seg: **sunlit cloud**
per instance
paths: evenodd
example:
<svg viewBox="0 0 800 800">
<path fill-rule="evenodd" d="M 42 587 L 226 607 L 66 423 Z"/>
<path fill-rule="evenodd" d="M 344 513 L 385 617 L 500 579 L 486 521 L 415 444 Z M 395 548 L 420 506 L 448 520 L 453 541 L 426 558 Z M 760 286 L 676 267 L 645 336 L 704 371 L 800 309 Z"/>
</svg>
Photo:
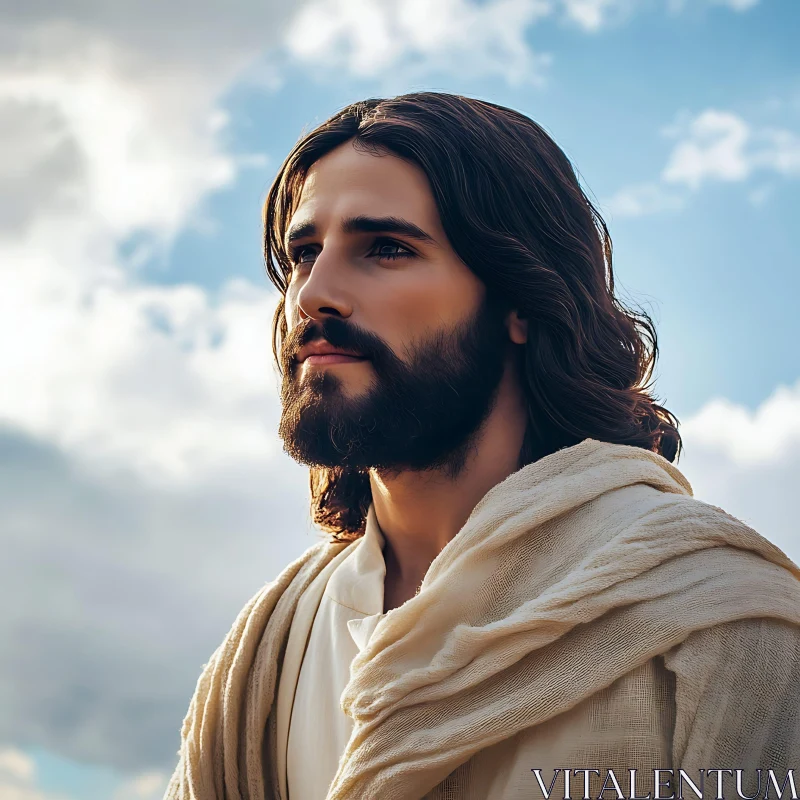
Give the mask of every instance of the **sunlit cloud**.
<svg viewBox="0 0 800 800">
<path fill-rule="evenodd" d="M 713 4 L 725 6 L 739 12 L 748 10 L 756 6 L 761 0 L 710 0 Z"/>
<path fill-rule="evenodd" d="M 666 130 L 667 135 L 678 140 L 661 175 L 664 182 L 684 185 L 694 190 L 709 181 L 741 182 L 757 172 L 767 171 L 794 178 L 800 177 L 800 136 L 792 131 L 768 126 L 755 127 L 733 113 L 710 109 L 692 117 L 682 116 Z"/>
<path fill-rule="evenodd" d="M 774 126 L 754 125 L 732 112 L 715 109 L 708 109 L 695 115 L 681 113 L 672 124 L 662 130 L 663 137 L 675 141 L 658 180 L 624 186 L 604 201 L 603 206 L 618 216 L 634 217 L 679 209 L 687 203 L 691 195 L 709 183 L 743 183 L 754 177 L 793 179 L 800 178 L 800 135 L 791 130 Z M 762 205 L 774 187 L 763 185 L 747 193 L 752 205 Z"/>
<path fill-rule="evenodd" d="M 682 209 L 685 204 L 685 197 L 681 194 L 669 189 L 656 182 L 626 186 L 602 202 L 602 211 L 607 212 L 613 217 L 639 217 L 667 211 L 676 211 Z"/>
<path fill-rule="evenodd" d="M 793 453 L 800 451 L 800 381 L 793 387 L 781 386 L 759 407 L 753 411 L 722 398 L 711 400 L 685 424 L 684 429 L 689 440 L 698 448 L 717 451 L 733 464 L 743 467 L 755 467 L 761 464 L 776 463 Z"/>
<path fill-rule="evenodd" d="M 35 764 L 32 758 L 19 749 L 11 747 L 0 748 L 0 796 L 4 800 L 73 800 L 60 793 L 46 792 L 39 787 Z"/>
<path fill-rule="evenodd" d="M 407 76 L 453 71 L 463 74 L 487 76 L 497 75 L 514 84 L 541 81 L 550 57 L 535 53 L 526 41 L 525 30 L 552 10 L 550 0 L 492 0 L 480 3 L 469 0 L 443 0 L 434 4 L 423 0 L 314 0 L 296 15 L 286 35 L 286 48 L 297 62 L 318 67 L 343 69 L 355 77 L 372 77 L 399 69 Z"/>
<path fill-rule="evenodd" d="M 565 14 L 569 19 L 588 31 L 597 31 L 614 21 L 618 21 L 631 13 L 637 6 L 641 4 L 640 0 L 562 0 Z"/>
<path fill-rule="evenodd" d="M 125 782 L 115 790 L 112 800 L 162 800 L 168 782 L 169 776 L 162 772 L 156 771 L 149 771 L 133 777 Z"/>
<path fill-rule="evenodd" d="M 796 508 L 797 487 L 800 483 L 800 380 L 792 386 L 780 386 L 755 409 L 751 410 L 723 398 L 710 400 L 680 427 L 687 447 L 681 467 L 693 485 L 697 498 L 719 506 L 753 526 L 763 535 L 780 546 L 796 563 L 800 564 L 800 533 Z"/>
</svg>

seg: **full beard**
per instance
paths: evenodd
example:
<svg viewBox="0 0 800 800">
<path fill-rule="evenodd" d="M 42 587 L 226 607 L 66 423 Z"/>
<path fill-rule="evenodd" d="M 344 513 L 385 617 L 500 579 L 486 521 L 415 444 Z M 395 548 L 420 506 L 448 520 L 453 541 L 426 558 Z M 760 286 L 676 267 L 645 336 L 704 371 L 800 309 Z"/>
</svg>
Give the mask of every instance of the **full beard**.
<svg viewBox="0 0 800 800">
<path fill-rule="evenodd" d="M 369 389 L 359 397 L 349 397 L 334 370 L 312 370 L 298 381 L 299 365 L 285 361 L 282 391 L 283 410 L 278 432 L 287 453 L 298 462 L 312 467 L 374 469 L 383 472 L 442 469 L 453 478 L 461 471 L 478 431 L 492 410 L 503 373 L 505 357 L 509 343 L 502 310 L 486 299 L 473 316 L 450 331 L 442 331 L 412 348 L 409 363 L 402 361 L 382 341 L 337 318 L 326 318 L 319 330 L 331 344 L 367 354 L 375 376 Z"/>
</svg>

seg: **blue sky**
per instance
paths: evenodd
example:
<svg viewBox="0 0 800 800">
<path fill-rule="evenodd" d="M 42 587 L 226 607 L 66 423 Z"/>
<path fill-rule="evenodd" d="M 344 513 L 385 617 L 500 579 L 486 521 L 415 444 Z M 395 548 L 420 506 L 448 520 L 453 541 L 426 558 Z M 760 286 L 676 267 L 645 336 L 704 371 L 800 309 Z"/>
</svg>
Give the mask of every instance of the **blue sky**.
<svg viewBox="0 0 800 800">
<path fill-rule="evenodd" d="M 457 92 L 517 108 L 543 125 L 566 151 L 607 220 L 615 246 L 615 272 L 625 298 L 643 304 L 656 320 L 661 346 L 656 392 L 682 420 L 687 453 L 681 465 L 699 496 L 740 516 L 800 561 L 793 497 L 800 475 L 799 255 L 794 236 L 800 211 L 800 59 L 796 45 L 800 16 L 798 0 L 446 0 L 434 6 L 415 0 L 311 0 L 286 7 L 275 3 L 194 4 L 190 22 L 179 4 L 98 2 L 17 12 L 2 22 L 14 34 L 0 48 L 0 254 L 8 281 L 0 303 L 4 392 L 0 392 L 0 531 L 6 556 L 0 568 L 0 796 L 23 800 L 149 800 L 160 797 L 178 745 L 177 734 L 199 671 L 248 597 L 316 539 L 306 509 L 306 472 L 283 454 L 275 432 L 279 410 L 268 337 L 275 297 L 266 280 L 260 254 L 261 204 L 276 169 L 299 135 L 350 101 L 423 89 Z"/>
</svg>

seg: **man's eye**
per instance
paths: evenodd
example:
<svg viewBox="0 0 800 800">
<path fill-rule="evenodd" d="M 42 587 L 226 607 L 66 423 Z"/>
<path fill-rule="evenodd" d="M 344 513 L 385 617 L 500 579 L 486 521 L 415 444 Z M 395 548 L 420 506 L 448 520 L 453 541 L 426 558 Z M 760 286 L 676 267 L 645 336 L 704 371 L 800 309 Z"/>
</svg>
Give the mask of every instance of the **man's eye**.
<svg viewBox="0 0 800 800">
<path fill-rule="evenodd" d="M 411 257 L 415 255 L 411 250 L 398 242 L 388 239 L 376 239 L 373 244 L 367 256 L 390 260 Z M 297 266 L 306 263 L 312 263 L 318 254 L 316 245 L 304 245 L 294 248 L 290 253 L 290 259 L 293 266 Z"/>
<path fill-rule="evenodd" d="M 376 241 L 370 254 L 387 259 L 392 259 L 410 257 L 414 255 L 410 250 L 397 242 L 390 240 L 384 239 Z"/>
<path fill-rule="evenodd" d="M 315 253 L 314 249 L 309 246 L 304 246 L 296 249 L 292 254 L 292 262 L 296 264 L 303 263 L 308 260 L 304 257 L 309 254 L 314 255 Z"/>
</svg>

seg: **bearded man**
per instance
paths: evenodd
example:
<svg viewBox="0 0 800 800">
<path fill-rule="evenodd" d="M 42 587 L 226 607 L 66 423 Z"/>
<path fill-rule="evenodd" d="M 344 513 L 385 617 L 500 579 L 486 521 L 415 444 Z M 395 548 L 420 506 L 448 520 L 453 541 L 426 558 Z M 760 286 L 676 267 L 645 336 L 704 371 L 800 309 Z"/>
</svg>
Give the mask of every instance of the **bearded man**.
<svg viewBox="0 0 800 800">
<path fill-rule="evenodd" d="M 282 298 L 274 322 L 274 353 L 282 374 L 281 437 L 290 456 L 310 468 L 312 518 L 327 534 L 251 599 L 201 674 L 183 729 L 179 761 L 166 796 L 178 800 L 343 800 L 347 798 L 494 798 L 667 795 L 686 779 L 707 796 L 752 796 L 780 788 L 788 794 L 800 754 L 800 571 L 781 551 L 743 523 L 698 499 L 674 463 L 682 447 L 676 420 L 648 390 L 658 346 L 650 318 L 626 309 L 615 296 L 609 234 L 566 157 L 543 129 L 524 115 L 490 103 L 442 93 L 419 93 L 351 104 L 302 139 L 283 163 L 265 204 L 265 265 Z"/>
</svg>

